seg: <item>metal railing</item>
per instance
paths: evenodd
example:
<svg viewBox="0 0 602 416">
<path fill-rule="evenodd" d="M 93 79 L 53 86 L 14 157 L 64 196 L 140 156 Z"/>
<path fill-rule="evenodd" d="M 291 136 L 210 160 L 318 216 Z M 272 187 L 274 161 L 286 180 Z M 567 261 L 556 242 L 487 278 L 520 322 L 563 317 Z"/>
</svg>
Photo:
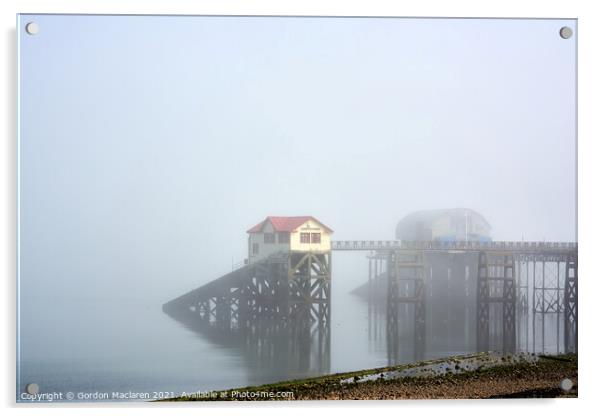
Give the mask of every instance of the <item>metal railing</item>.
<svg viewBox="0 0 602 416">
<path fill-rule="evenodd" d="M 390 240 L 343 240 L 343 241 L 331 241 L 331 250 L 363 250 L 367 251 L 374 250 L 442 250 L 446 251 L 450 250 L 469 251 L 505 251 L 512 252 L 516 251 L 527 252 L 542 252 L 551 251 L 555 252 L 564 251 L 569 252 L 577 250 L 577 243 L 571 242 L 540 242 L 518 241 L 493 241 L 489 242 L 467 241 L 412 241 Z"/>
</svg>

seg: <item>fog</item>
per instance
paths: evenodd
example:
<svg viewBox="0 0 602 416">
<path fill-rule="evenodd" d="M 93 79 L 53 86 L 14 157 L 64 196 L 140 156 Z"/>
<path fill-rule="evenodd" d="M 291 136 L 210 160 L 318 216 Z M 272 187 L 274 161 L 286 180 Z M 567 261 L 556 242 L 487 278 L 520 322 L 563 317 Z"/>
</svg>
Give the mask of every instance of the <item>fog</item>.
<svg viewBox="0 0 602 416">
<path fill-rule="evenodd" d="M 576 168 L 575 71 L 576 35 L 566 41 L 557 34 L 562 25 L 576 30 L 575 20 L 386 19 L 40 16 L 22 15 L 19 20 L 19 360 L 35 364 L 28 374 L 51 379 L 54 370 L 36 373 L 42 366 L 69 361 L 72 370 L 83 369 L 81 379 L 103 375 L 109 380 L 169 374 L 188 386 L 198 383 L 203 364 L 184 359 L 200 351 L 219 368 L 228 368 L 231 379 L 246 384 L 241 356 L 234 350 L 224 351 L 166 317 L 160 309 L 165 302 L 231 271 L 247 254 L 247 230 L 268 215 L 312 215 L 334 230 L 333 240 L 392 239 L 399 219 L 415 210 L 463 207 L 474 209 L 491 223 L 493 240 L 576 241 Z M 334 253 L 332 368 L 351 369 L 344 346 L 356 333 L 354 323 L 344 312 L 351 304 L 358 317 L 362 303 L 347 303 L 348 292 L 367 281 L 367 262 L 363 253 Z M 25 34 L 23 26 L 34 19 L 41 29 L 35 37 Z"/>
</svg>

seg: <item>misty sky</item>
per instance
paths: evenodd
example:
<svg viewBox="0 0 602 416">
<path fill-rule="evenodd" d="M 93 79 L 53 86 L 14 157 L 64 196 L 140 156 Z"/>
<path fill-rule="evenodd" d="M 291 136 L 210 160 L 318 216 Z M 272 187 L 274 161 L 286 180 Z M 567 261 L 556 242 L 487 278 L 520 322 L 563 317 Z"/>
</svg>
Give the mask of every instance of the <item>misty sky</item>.
<svg viewBox="0 0 602 416">
<path fill-rule="evenodd" d="M 491 224 L 494 240 L 576 241 L 575 64 L 576 36 L 564 41 L 557 33 L 564 24 L 576 29 L 574 20 L 360 19 L 41 16 L 20 17 L 20 276 L 22 327 L 25 332 L 45 326 L 43 309 L 76 297 L 108 300 L 138 298 L 160 304 L 224 273 L 246 256 L 246 230 L 268 215 L 313 215 L 335 230 L 334 239 L 393 239 L 396 223 L 407 213 L 420 209 L 469 207 L 483 214 Z M 30 37 L 21 29 L 31 19 L 40 24 L 39 34 Z"/>
</svg>

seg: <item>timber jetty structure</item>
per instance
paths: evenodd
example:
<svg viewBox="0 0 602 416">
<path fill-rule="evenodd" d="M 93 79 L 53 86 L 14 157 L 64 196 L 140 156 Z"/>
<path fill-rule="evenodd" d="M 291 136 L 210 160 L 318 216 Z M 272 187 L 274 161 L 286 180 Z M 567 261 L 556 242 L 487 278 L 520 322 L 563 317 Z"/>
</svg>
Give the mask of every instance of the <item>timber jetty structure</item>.
<svg viewBox="0 0 602 416">
<path fill-rule="evenodd" d="M 488 241 L 436 241 L 368 240 L 330 241 L 331 230 L 314 218 L 308 217 L 269 217 L 249 231 L 249 258 L 243 266 L 164 304 L 164 312 L 187 325 L 222 332 L 247 334 L 260 346 L 262 336 L 280 334 L 297 341 L 318 336 L 322 362 L 330 350 L 331 289 L 333 253 L 340 251 L 362 251 L 368 256 L 367 281 L 363 290 L 371 305 L 384 305 L 388 341 L 393 352 L 398 341 L 400 320 L 410 316 L 413 324 L 413 342 L 417 360 L 424 350 L 430 325 L 432 334 L 438 332 L 437 326 L 449 327 L 458 318 L 464 326 L 469 321 L 474 329 L 474 347 L 476 351 L 498 350 L 515 351 L 519 343 L 521 317 L 527 310 L 535 325 L 535 318 L 553 314 L 561 321 L 557 327 L 565 352 L 576 352 L 578 335 L 578 248 L 576 243 L 564 242 Z M 455 293 L 464 303 L 459 310 L 454 303 L 441 308 Z"/>
</svg>

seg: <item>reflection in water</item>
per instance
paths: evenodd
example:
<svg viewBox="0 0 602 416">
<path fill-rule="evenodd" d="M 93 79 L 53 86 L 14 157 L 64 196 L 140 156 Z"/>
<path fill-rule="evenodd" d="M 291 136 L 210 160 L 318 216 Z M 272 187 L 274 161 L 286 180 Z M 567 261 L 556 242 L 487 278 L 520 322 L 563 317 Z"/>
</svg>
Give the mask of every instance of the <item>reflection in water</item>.
<svg viewBox="0 0 602 416">
<path fill-rule="evenodd" d="M 517 281 L 519 282 L 517 328 L 517 346 L 520 350 L 553 354 L 577 351 L 577 260 L 575 255 L 565 258 L 549 256 L 541 261 L 532 257 L 522 256 L 517 263 Z"/>
<path fill-rule="evenodd" d="M 354 292 L 368 301 L 369 337 L 373 340 L 386 339 L 388 364 L 393 365 L 418 360 L 487 350 L 507 352 L 516 351 L 555 354 L 576 350 L 576 260 L 563 256 L 505 255 L 484 257 L 475 252 L 452 253 L 448 252 L 433 252 L 420 255 L 410 254 L 391 258 L 389 254 L 376 253 L 369 256 L 368 284 Z M 565 299 L 565 292 L 572 293 L 573 300 Z M 565 312 L 568 304 L 575 316 Z"/>
<path fill-rule="evenodd" d="M 415 252 L 395 255 L 391 253 L 375 253 L 369 256 L 368 284 L 354 292 L 366 300 L 367 330 L 371 352 L 381 356 L 391 365 L 487 350 L 506 352 L 562 353 L 576 349 L 576 318 L 573 322 L 566 312 L 576 306 L 576 264 L 574 270 L 570 259 L 532 256 L 484 255 L 477 252 Z M 169 315 L 184 323 L 187 327 L 219 346 L 237 349 L 246 367 L 250 385 L 325 374 L 331 371 L 331 341 L 330 312 L 322 314 L 325 319 L 315 319 L 315 306 L 328 304 L 329 286 L 323 298 L 310 297 L 321 281 L 302 280 L 296 283 L 300 287 L 307 287 L 302 297 L 312 298 L 311 308 L 298 309 L 293 319 L 263 319 L 256 314 L 246 325 L 219 325 L 219 320 L 203 319 L 188 309 L 168 311 Z M 298 266 L 294 279 L 304 279 L 311 269 Z M 575 296 L 573 305 L 565 294 L 571 292 Z M 352 335 L 358 342 L 363 335 L 358 331 Z M 566 291 L 574 279 L 575 288 Z M 367 364 L 358 361 L 358 370 Z M 566 321 L 572 326 L 567 332 Z M 344 340 L 353 345 L 354 339 Z"/>
<path fill-rule="evenodd" d="M 190 328 L 219 344 L 239 348 L 251 375 L 250 382 L 254 384 L 324 373 L 330 371 L 330 293 L 331 271 L 330 252 L 279 252 L 236 270 L 165 304 L 162 309 L 172 317 L 184 323 Z"/>
<path fill-rule="evenodd" d="M 367 290 L 355 292 L 365 297 L 368 302 L 370 337 L 375 340 L 386 336 L 387 344 L 388 365 L 392 365 L 429 358 L 474 352 L 476 339 L 476 254 L 461 255 L 446 253 L 408 253 L 394 258 L 379 253 L 369 257 L 369 281 Z M 390 280 L 387 270 L 392 266 L 396 270 Z M 384 329 L 380 322 L 384 320 L 388 323 Z"/>
<path fill-rule="evenodd" d="M 183 323 L 186 327 L 218 346 L 237 349 L 245 364 L 248 369 L 249 381 L 252 385 L 323 374 L 330 372 L 330 321 L 316 322 L 311 320 L 299 321 L 279 321 L 271 319 L 257 320 L 253 324 L 239 328 L 226 329 L 221 326 L 203 321 L 193 314 L 170 314 L 171 317 Z"/>
</svg>

